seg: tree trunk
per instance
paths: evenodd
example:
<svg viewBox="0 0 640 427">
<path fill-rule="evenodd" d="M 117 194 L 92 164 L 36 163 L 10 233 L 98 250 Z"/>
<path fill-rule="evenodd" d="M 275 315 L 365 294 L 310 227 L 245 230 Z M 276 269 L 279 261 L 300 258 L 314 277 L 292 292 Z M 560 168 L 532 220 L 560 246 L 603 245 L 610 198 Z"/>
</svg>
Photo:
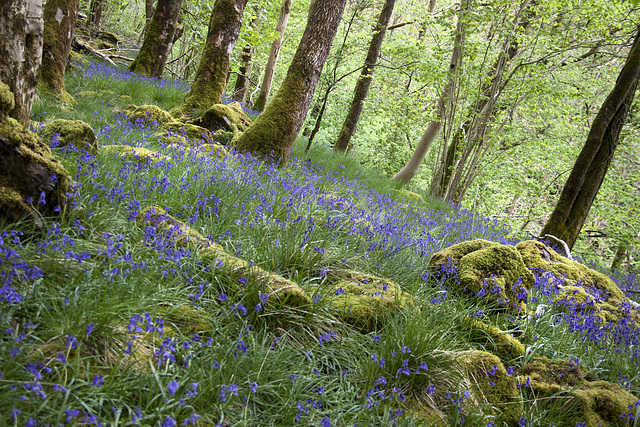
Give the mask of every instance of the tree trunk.
<svg viewBox="0 0 640 427">
<path fill-rule="evenodd" d="M 74 102 L 73 97 L 65 90 L 64 76 L 78 13 L 79 0 L 47 0 L 44 10 L 44 22 L 42 66 L 39 84 L 42 89 L 52 92 L 64 102 Z"/>
<path fill-rule="evenodd" d="M 252 107 L 255 110 L 262 111 L 266 106 L 274 76 L 276 66 L 282 42 L 287 25 L 291 10 L 292 0 L 283 0 L 279 18 L 277 23 L 276 30 L 281 36 L 272 43 L 268 60 L 266 65 L 261 88 L 259 95 Z"/>
<path fill-rule="evenodd" d="M 386 30 L 394 8 L 395 0 L 386 0 L 377 22 L 372 29 L 373 36 L 370 43 L 364 65 L 354 91 L 354 96 L 348 112 L 337 140 L 334 146 L 335 151 L 343 152 L 347 151 L 364 105 L 364 101 L 368 93 L 372 79 L 375 66 L 379 55 Z"/>
<path fill-rule="evenodd" d="M 252 60 L 256 50 L 255 46 L 246 46 L 242 51 L 242 57 L 241 55 L 242 64 L 239 68 L 239 72 L 234 89 L 232 98 L 245 105 L 250 85 L 250 79 L 252 68 Z"/>
<path fill-rule="evenodd" d="M 571 249 L 575 243 L 612 160 L 619 139 L 619 135 L 634 97 L 640 74 L 640 25 L 627 59 L 613 88 L 601 107 L 593 122 L 585 144 L 579 155 L 567 180 L 554 210 L 542 230 L 541 235 L 549 234 L 564 240 Z"/>
<path fill-rule="evenodd" d="M 64 211 L 70 186 L 70 176 L 61 163 L 52 157 L 49 148 L 33 133 L 27 128 L 33 97 L 37 83 L 42 51 L 42 37 L 43 27 L 41 0 L 13 0 L 0 3 L 0 216 L 13 220 L 19 220 L 25 215 L 30 216 L 37 224 L 42 225 L 41 214 L 51 215 L 58 211 Z"/>
<path fill-rule="evenodd" d="M 33 100 L 39 76 L 42 54 L 42 39 L 43 25 L 41 0 L 14 0 L 0 2 L 0 80 L 6 84 L 14 95 L 14 105 L 7 114 L 25 125 L 28 124 Z"/>
<path fill-rule="evenodd" d="M 226 78 L 228 73 L 232 53 L 240 32 L 242 17 L 247 0 L 216 0 L 211 14 L 206 42 L 199 66 L 196 72 L 195 79 L 180 108 L 184 113 L 189 114 L 195 110 L 201 108 L 205 109 L 212 105 L 220 103 L 226 87 Z"/>
<path fill-rule="evenodd" d="M 346 0 L 316 0 L 311 3 L 307 24 L 284 81 L 271 102 L 250 128 L 243 133 L 238 142 L 237 150 L 250 152 L 266 157 L 271 157 L 282 166 L 289 158 L 292 147 L 306 116 L 317 84 L 341 19 L 345 6 Z"/>
<path fill-rule="evenodd" d="M 103 0 L 91 0 L 89 10 L 87 21 L 92 34 L 99 30 L 100 23 L 102 14 L 102 6 Z"/>
<path fill-rule="evenodd" d="M 437 99 L 436 118 L 429 123 L 414 152 L 404 168 L 395 175 L 392 179 L 401 183 L 405 184 L 411 181 L 418 171 L 433 142 L 439 133 L 447 110 L 447 106 L 453 105 L 455 89 L 461 70 L 463 55 L 463 47 L 466 37 L 466 19 L 465 15 L 469 8 L 470 1 L 467 0 L 464 7 L 461 6 L 456 29 L 455 38 L 449 69 L 448 77 L 448 81 L 443 90 L 442 95 Z M 446 153 L 448 147 L 444 146 L 442 150 Z"/>
<path fill-rule="evenodd" d="M 154 14 L 154 1 L 156 0 L 145 0 L 145 14 L 146 24 L 147 28 L 149 26 L 151 21 Z"/>
<path fill-rule="evenodd" d="M 147 29 L 143 44 L 137 56 L 130 66 L 129 70 L 150 77 L 160 78 L 163 74 L 165 65 L 173 43 L 175 31 L 177 25 L 182 3 L 183 0 L 159 0 L 155 12 Z"/>
</svg>

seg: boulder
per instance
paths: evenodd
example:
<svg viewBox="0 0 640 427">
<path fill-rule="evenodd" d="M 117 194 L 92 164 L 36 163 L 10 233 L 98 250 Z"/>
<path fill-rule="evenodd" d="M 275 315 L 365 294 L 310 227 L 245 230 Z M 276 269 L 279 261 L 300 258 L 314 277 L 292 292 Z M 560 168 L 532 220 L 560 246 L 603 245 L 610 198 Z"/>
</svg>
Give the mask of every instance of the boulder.
<svg viewBox="0 0 640 427">
<path fill-rule="evenodd" d="M 72 144 L 79 149 L 83 149 L 90 153 L 97 154 L 98 148 L 96 135 L 93 129 L 85 122 L 78 120 L 72 120 L 56 119 L 44 127 L 42 133 L 42 137 L 45 143 L 51 144 L 56 136 L 57 142 L 53 146 L 62 147 Z"/>
<path fill-rule="evenodd" d="M 141 121 L 145 123 L 152 123 L 165 124 L 174 120 L 168 112 L 154 105 L 143 105 L 137 106 L 133 105 L 129 105 L 128 109 L 124 112 L 131 122 Z"/>
<path fill-rule="evenodd" d="M 125 145 L 107 145 L 102 148 L 102 150 L 107 153 L 116 153 L 118 157 L 130 159 L 142 164 L 149 164 L 147 163 L 157 164 L 164 163 L 169 164 L 173 164 L 173 160 L 169 157 L 142 147 L 136 147 Z"/>
<path fill-rule="evenodd" d="M 212 140 L 212 136 L 210 131 L 203 127 L 190 123 L 185 123 L 174 119 L 173 121 L 170 121 L 164 124 L 165 128 L 174 132 L 175 134 L 184 136 L 190 140 L 202 141 L 203 140 L 208 141 Z"/>
<path fill-rule="evenodd" d="M 221 129 L 227 131 L 232 132 L 237 131 L 244 132 L 253 122 L 246 116 L 241 106 L 238 102 L 234 102 L 227 105 L 223 104 L 215 104 L 208 109 L 199 117 L 189 122 L 191 123 L 206 128 L 213 132 Z"/>
</svg>

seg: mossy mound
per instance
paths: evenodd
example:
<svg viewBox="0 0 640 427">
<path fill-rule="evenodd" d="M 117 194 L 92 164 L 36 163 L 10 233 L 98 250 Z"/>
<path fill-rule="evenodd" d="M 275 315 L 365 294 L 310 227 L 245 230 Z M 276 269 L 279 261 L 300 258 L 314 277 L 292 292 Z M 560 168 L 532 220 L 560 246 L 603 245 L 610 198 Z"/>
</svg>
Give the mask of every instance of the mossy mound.
<svg viewBox="0 0 640 427">
<path fill-rule="evenodd" d="M 160 163 L 173 164 L 173 160 L 169 157 L 142 147 L 136 147 L 125 145 L 107 145 L 102 147 L 102 150 L 107 153 L 116 153 L 120 157 L 130 159 L 143 164 L 151 163 L 155 164 Z"/>
<path fill-rule="evenodd" d="M 487 298 L 502 307 L 518 312 L 523 312 L 526 308 L 527 291 L 532 288 L 535 281 L 533 274 L 528 270 L 521 255 L 514 247 L 491 242 L 479 239 L 454 245 L 432 256 L 429 265 L 436 273 L 449 263 L 453 263 L 457 268 L 459 277 L 458 283 L 465 292 L 470 292 L 480 297 Z"/>
<path fill-rule="evenodd" d="M 7 116 L 14 104 L 14 97 L 8 86 L 0 81 L 0 214 L 12 220 L 17 220 L 26 215 L 32 217 L 37 224 L 41 225 L 40 212 L 50 216 L 62 210 L 67 204 L 67 195 L 72 191 L 70 174 L 59 161 L 53 157 L 49 148 L 39 137 L 17 121 Z"/>
<path fill-rule="evenodd" d="M 140 121 L 146 123 L 152 123 L 165 124 L 174 120 L 168 112 L 154 105 L 139 105 L 141 106 L 130 105 L 128 109 L 124 112 L 131 122 L 136 122 Z"/>
<path fill-rule="evenodd" d="M 228 153 L 224 146 L 217 144 L 205 144 L 199 145 L 195 147 L 191 147 L 178 144 L 172 144 L 167 148 L 174 149 L 184 149 L 185 154 L 189 154 L 193 155 L 197 158 L 208 157 L 212 157 L 214 156 L 222 159 L 226 157 Z"/>
<path fill-rule="evenodd" d="M 383 325 L 388 317 L 396 310 L 407 307 L 412 301 L 411 295 L 406 293 L 395 283 L 387 279 L 353 271 L 348 273 L 337 283 L 331 288 L 331 306 L 336 312 L 337 316 L 344 321 L 365 331 L 369 331 Z"/>
<path fill-rule="evenodd" d="M 206 128 L 189 123 L 185 123 L 174 119 L 173 121 L 170 121 L 164 124 L 165 128 L 172 131 L 178 135 L 182 135 L 191 140 L 195 140 L 199 141 L 203 140 L 208 141 L 212 140 L 212 136 L 210 131 Z"/>
<path fill-rule="evenodd" d="M 269 272 L 257 266 L 253 266 L 246 261 L 225 252 L 223 248 L 170 215 L 160 207 L 150 207 L 140 212 L 136 218 L 136 222 L 141 226 L 145 227 L 150 225 L 165 233 L 168 238 L 173 239 L 176 246 L 185 247 L 198 252 L 204 264 L 208 264 L 221 269 L 238 278 L 244 278 L 246 283 L 257 281 L 262 291 L 268 293 L 272 301 L 277 301 L 284 305 L 291 307 L 300 307 L 309 305 L 313 302 L 296 283 L 274 273 Z"/>
<path fill-rule="evenodd" d="M 495 326 L 484 323 L 476 319 L 467 318 L 459 325 L 464 331 L 468 333 L 468 341 L 478 343 L 484 346 L 506 363 L 524 357 L 525 353 L 525 347 L 521 342 L 506 332 Z"/>
<path fill-rule="evenodd" d="M 244 132 L 252 123 L 251 119 L 246 116 L 241 106 L 238 102 L 234 102 L 227 105 L 223 104 L 216 104 L 210 107 L 199 117 L 189 122 L 191 123 L 206 128 L 212 131 L 216 131 L 221 129 L 232 132 L 237 131 Z"/>
<path fill-rule="evenodd" d="M 586 381 L 581 367 L 571 360 L 550 360 L 545 357 L 539 357 L 524 365 L 518 377 L 519 382 L 524 383 L 529 380 L 525 391 L 532 394 L 543 405 L 547 402 L 554 405 L 553 396 L 561 395 L 566 407 L 572 409 L 565 412 L 567 425 L 575 425 L 585 422 L 587 427 L 596 427 L 600 425 L 609 425 L 622 426 L 627 425 L 621 415 L 628 412 L 629 406 L 634 404 L 638 399 L 618 385 L 603 381 Z"/>
<path fill-rule="evenodd" d="M 475 351 L 467 353 L 462 360 L 464 370 L 472 385 L 474 399 L 478 405 L 487 407 L 488 411 L 496 416 L 496 424 L 517 425 L 522 413 L 522 406 L 521 397 L 516 384 L 516 380 L 513 375 L 508 375 L 504 366 L 497 356 L 487 352 L 479 351 Z"/>
<path fill-rule="evenodd" d="M 84 122 L 79 120 L 72 120 L 56 119 L 44 127 L 42 132 L 42 137 L 45 143 L 50 143 L 53 137 L 57 135 L 57 146 L 63 147 L 72 144 L 79 149 L 83 149 L 93 154 L 97 154 L 98 148 L 96 135 L 91 126 Z"/>
</svg>

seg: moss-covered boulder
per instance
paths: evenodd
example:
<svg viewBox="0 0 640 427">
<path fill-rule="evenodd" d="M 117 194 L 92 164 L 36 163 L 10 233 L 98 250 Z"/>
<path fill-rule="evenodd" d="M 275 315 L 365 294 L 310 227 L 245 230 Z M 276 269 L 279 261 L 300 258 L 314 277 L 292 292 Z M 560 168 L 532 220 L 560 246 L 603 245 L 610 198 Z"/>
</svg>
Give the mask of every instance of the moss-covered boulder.
<svg viewBox="0 0 640 427">
<path fill-rule="evenodd" d="M 141 106 L 130 105 L 126 111 L 124 112 L 131 122 L 136 122 L 165 124 L 174 120 L 168 112 L 154 105 L 139 105 Z"/>
<path fill-rule="evenodd" d="M 184 136 L 190 140 L 203 141 L 201 140 L 208 141 L 212 140 L 212 136 L 210 131 L 203 127 L 190 123 L 186 123 L 175 120 L 165 123 L 164 127 L 169 130 L 178 135 Z"/>
<path fill-rule="evenodd" d="M 575 425 L 585 422 L 587 427 L 607 426 L 626 426 L 626 421 L 620 416 L 628 411 L 629 406 L 634 404 L 639 399 L 618 385 L 603 381 L 590 381 L 586 380 L 581 366 L 571 360 L 550 360 L 545 357 L 536 357 L 530 362 L 525 364 L 518 376 L 518 381 L 524 385 L 524 392 L 533 396 L 542 406 L 557 404 L 556 399 L 562 399 L 566 407 L 572 409 L 566 411 L 567 425 Z"/>
<path fill-rule="evenodd" d="M 109 153 L 114 153 L 119 157 L 135 161 L 142 164 L 146 164 L 150 163 L 155 164 L 172 164 L 173 162 L 171 158 L 162 154 L 147 149 L 142 147 L 136 147 L 125 145 L 107 145 L 102 147 L 102 151 Z"/>
<path fill-rule="evenodd" d="M 175 245 L 179 247 L 185 247 L 198 252 L 202 262 L 223 270 L 239 279 L 242 278 L 245 285 L 254 284 L 260 287 L 261 291 L 269 294 L 270 301 L 277 301 L 284 305 L 291 307 L 301 307 L 309 305 L 313 302 L 296 283 L 277 274 L 269 272 L 246 261 L 225 252 L 222 247 L 173 217 L 159 207 L 151 207 L 143 210 L 136 216 L 136 221 L 141 227 L 152 226 L 164 233 L 168 239 L 172 239 Z"/>
<path fill-rule="evenodd" d="M 522 403 L 520 394 L 517 388 L 516 380 L 513 375 L 509 375 L 501 361 L 496 355 L 482 351 L 474 351 L 466 354 L 462 359 L 463 369 L 471 384 L 475 402 L 480 406 L 486 407 L 488 412 L 496 416 L 496 425 L 517 425 L 522 413 Z"/>
<path fill-rule="evenodd" d="M 454 245 L 433 255 L 428 266 L 437 274 L 447 264 L 452 264 L 458 269 L 458 282 L 463 291 L 494 302 L 502 307 L 518 312 L 524 312 L 528 291 L 533 285 L 536 280 L 525 264 L 522 257 L 515 247 L 479 239 Z"/>
<path fill-rule="evenodd" d="M 41 224 L 40 214 L 52 215 L 63 210 L 67 203 L 68 195 L 71 191 L 71 179 L 69 173 L 60 162 L 53 157 L 49 148 L 39 137 L 17 121 L 7 115 L 14 107 L 14 97 L 8 86 L 0 81 L 0 215 L 12 220 L 17 220 L 24 216 L 29 216 L 34 219 L 37 224 Z"/>
<path fill-rule="evenodd" d="M 97 154 L 98 148 L 96 135 L 93 129 L 85 122 L 78 120 L 71 120 L 57 119 L 43 127 L 42 136 L 44 142 L 50 144 L 55 136 L 57 143 L 53 145 L 63 147 L 72 144 L 79 149 L 83 149 L 93 154 Z"/>
<path fill-rule="evenodd" d="M 358 272 L 352 271 L 345 274 L 331 289 L 331 307 L 342 320 L 363 330 L 368 331 L 383 325 L 392 313 L 396 310 L 405 308 L 412 303 L 412 296 L 406 293 L 395 283 L 387 279 Z"/>
<path fill-rule="evenodd" d="M 246 115 L 238 102 L 234 102 L 227 105 L 223 104 L 216 104 L 210 107 L 199 117 L 190 122 L 194 124 L 208 129 L 215 132 L 220 129 L 232 132 L 236 130 L 242 132 L 248 128 L 252 122 Z"/>
<path fill-rule="evenodd" d="M 467 341 L 481 344 L 487 349 L 497 356 L 505 363 L 524 357 L 525 353 L 525 347 L 521 342 L 508 333 L 493 325 L 490 325 L 473 318 L 464 318 L 459 327 L 467 334 Z"/>
</svg>

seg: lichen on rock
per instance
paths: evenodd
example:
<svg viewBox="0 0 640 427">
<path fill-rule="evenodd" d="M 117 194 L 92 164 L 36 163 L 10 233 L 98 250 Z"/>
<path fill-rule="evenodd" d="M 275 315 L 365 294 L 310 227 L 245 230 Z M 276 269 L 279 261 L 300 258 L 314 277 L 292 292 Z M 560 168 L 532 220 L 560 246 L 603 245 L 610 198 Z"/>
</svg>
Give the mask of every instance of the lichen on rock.
<svg viewBox="0 0 640 427">
<path fill-rule="evenodd" d="M 89 152 L 95 154 L 98 152 L 97 139 L 94 130 L 85 122 L 78 120 L 72 120 L 56 119 L 43 128 L 42 138 L 46 143 L 50 143 L 53 137 L 57 137 L 57 146 L 63 147 L 72 144 L 80 149 L 84 149 Z"/>
</svg>

